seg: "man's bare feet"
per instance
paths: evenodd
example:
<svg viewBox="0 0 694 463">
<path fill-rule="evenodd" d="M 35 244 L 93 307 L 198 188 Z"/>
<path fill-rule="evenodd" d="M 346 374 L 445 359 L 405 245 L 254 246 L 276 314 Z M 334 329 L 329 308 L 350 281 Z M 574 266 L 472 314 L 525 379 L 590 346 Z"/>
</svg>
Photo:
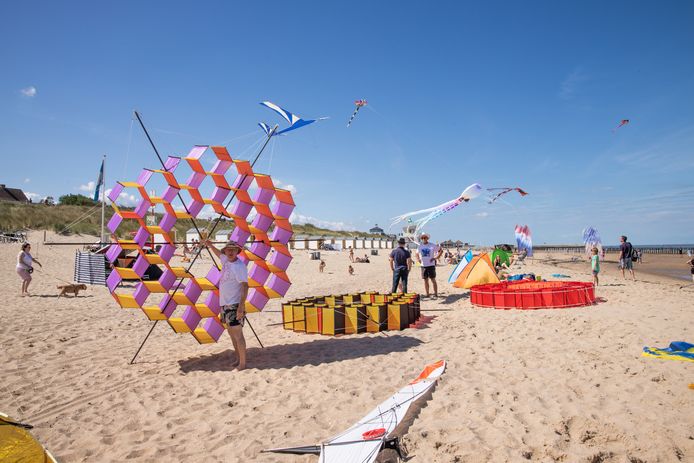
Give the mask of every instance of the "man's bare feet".
<svg viewBox="0 0 694 463">
<path fill-rule="evenodd" d="M 240 371 L 244 370 L 246 367 L 244 363 L 244 365 L 238 364 L 235 368 L 235 370 Z"/>
</svg>

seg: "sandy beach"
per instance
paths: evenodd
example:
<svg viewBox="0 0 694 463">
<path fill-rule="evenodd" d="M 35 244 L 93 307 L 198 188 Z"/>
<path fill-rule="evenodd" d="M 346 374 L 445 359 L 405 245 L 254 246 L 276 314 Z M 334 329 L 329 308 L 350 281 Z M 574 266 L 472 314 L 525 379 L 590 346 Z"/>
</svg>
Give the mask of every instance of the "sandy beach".
<svg viewBox="0 0 694 463">
<path fill-rule="evenodd" d="M 14 267 L 19 245 L 0 244 L 0 280 L 7 302 L 0 307 L 3 375 L 0 391 L 0 410 L 35 426 L 34 435 L 62 462 L 182 461 L 191 462 L 316 462 L 317 457 L 262 454 L 264 448 L 317 443 L 344 429 L 413 378 L 425 364 L 444 358 L 449 367 L 405 436 L 412 462 L 665 462 L 694 461 L 694 397 L 692 364 L 641 357 L 643 346 L 665 347 L 672 341 L 694 341 L 693 288 L 684 281 L 637 272 L 637 282 L 623 280 L 614 263 L 604 262 L 597 305 L 581 308 L 526 311 L 508 311 L 473 308 L 466 292 L 446 283 L 451 266 L 438 267 L 439 299 L 425 299 L 421 309 L 435 318 L 423 329 L 333 337 L 295 333 L 271 324 L 280 322 L 280 300 L 273 300 L 262 313 L 248 317 L 265 346 L 261 348 L 247 327 L 249 368 L 243 372 L 231 371 L 230 342 L 226 334 L 218 344 L 200 346 L 191 335 L 176 335 L 164 322 L 158 325 L 133 366 L 128 363 L 152 324 L 139 309 L 119 309 L 105 287 L 91 287 L 77 298 L 57 298 L 56 285 L 72 279 L 75 246 L 41 246 L 43 232 L 30 234 L 34 254 L 44 265 L 34 273 L 30 297 L 19 297 L 20 282 Z M 322 252 L 327 266 L 323 275 L 307 252 L 297 251 L 288 273 L 294 282 L 286 298 L 370 290 L 389 291 L 390 276 L 385 249 L 368 264 L 354 264 L 355 276 L 347 275 L 348 253 Z M 591 280 L 588 262 L 572 262 L 569 255 L 538 256 L 517 270 L 548 276 L 563 272 L 582 282 Z M 410 289 L 423 293 L 423 285 L 416 270 L 410 277 Z M 85 237 L 57 237 L 49 233 L 49 240 L 82 241 Z M 209 267 L 209 258 L 192 269 Z"/>
</svg>

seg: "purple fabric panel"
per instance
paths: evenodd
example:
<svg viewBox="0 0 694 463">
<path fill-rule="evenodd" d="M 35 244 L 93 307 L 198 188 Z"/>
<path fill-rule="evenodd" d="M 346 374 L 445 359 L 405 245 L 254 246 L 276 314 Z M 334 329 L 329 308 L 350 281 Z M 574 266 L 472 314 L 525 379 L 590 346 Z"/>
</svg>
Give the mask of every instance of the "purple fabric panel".
<svg viewBox="0 0 694 463">
<path fill-rule="evenodd" d="M 220 203 L 224 201 L 231 191 L 224 188 L 216 187 L 213 191 L 213 193 L 211 199 Z"/>
<path fill-rule="evenodd" d="M 201 293 L 201 289 L 199 285 L 193 281 L 188 281 L 185 286 L 183 293 L 191 302 L 195 303 L 199 297 Z"/>
<path fill-rule="evenodd" d="M 114 270 L 113 270 L 107 279 L 107 287 L 109 288 L 110 292 L 114 292 L 119 283 L 123 280 L 122 279 L 118 273 Z"/>
<path fill-rule="evenodd" d="M 253 200 L 252 201 L 268 205 L 272 199 L 274 194 L 274 190 L 259 188 L 254 195 Z"/>
<path fill-rule="evenodd" d="M 158 254 L 164 261 L 169 262 L 175 251 L 176 247 L 172 245 L 168 244 L 164 244 L 160 249 L 158 253 Z"/>
<path fill-rule="evenodd" d="M 205 302 L 205 304 L 209 307 L 211 311 L 218 315 L 221 309 L 219 303 L 219 298 L 217 294 L 213 292 L 210 292 Z"/>
<path fill-rule="evenodd" d="M 136 181 L 136 183 L 141 184 L 139 185 L 145 186 L 151 177 L 153 173 L 152 171 L 147 169 L 143 169 L 139 175 Z"/>
<path fill-rule="evenodd" d="M 177 305 L 168 293 L 162 300 L 159 305 L 161 312 L 167 317 L 165 318 L 170 318 L 176 309 Z"/>
<path fill-rule="evenodd" d="M 218 341 L 224 331 L 224 328 L 219 321 L 215 318 L 207 318 L 203 323 L 202 328 L 216 341 Z"/>
<path fill-rule="evenodd" d="M 272 225 L 273 219 L 270 217 L 265 216 L 261 214 L 257 214 L 252 223 L 254 227 L 263 231 L 267 231 L 270 226 Z"/>
<path fill-rule="evenodd" d="M 238 201 L 233 204 L 230 213 L 235 216 L 246 218 L 252 209 L 252 205 L 248 203 L 240 201 Z"/>
<path fill-rule="evenodd" d="M 275 251 L 269 260 L 269 264 L 281 269 L 281 270 L 286 271 L 292 259 L 291 257 L 281 253 Z"/>
<path fill-rule="evenodd" d="M 221 175 L 225 174 L 226 172 L 232 164 L 232 163 L 233 162 L 229 161 L 218 160 L 214 165 L 211 172 Z"/>
<path fill-rule="evenodd" d="M 180 163 L 181 159 L 180 157 L 169 156 L 165 162 L 164 166 L 164 170 L 170 171 L 174 171 Z"/>
<path fill-rule="evenodd" d="M 172 289 L 176 281 L 175 274 L 170 269 L 166 269 L 158 281 L 166 290 Z"/>
<path fill-rule="evenodd" d="M 202 209 L 204 205 L 203 203 L 193 200 L 191 200 L 187 205 L 188 212 L 192 217 L 196 217 L 200 212 Z"/>
<path fill-rule="evenodd" d="M 277 276 L 273 274 L 270 278 L 268 282 L 267 287 L 273 290 L 278 293 L 283 297 L 285 296 L 290 286 L 290 283 Z"/>
<path fill-rule="evenodd" d="M 283 244 L 287 244 L 293 235 L 293 232 L 287 230 L 276 226 L 270 236 L 271 241 L 278 241 Z"/>
<path fill-rule="evenodd" d="M 136 259 L 135 263 L 132 268 L 141 279 L 148 268 L 150 264 L 149 263 L 144 257 L 145 256 L 140 256 Z"/>
<path fill-rule="evenodd" d="M 122 184 L 118 183 L 112 188 L 112 189 L 108 196 L 110 200 L 114 202 L 115 203 L 118 199 L 120 194 L 123 190 L 124 188 Z"/>
<path fill-rule="evenodd" d="M 191 150 L 186 157 L 196 159 L 200 159 L 207 149 L 209 147 L 205 145 L 195 145 Z"/>
<path fill-rule="evenodd" d="M 253 254 L 263 259 L 265 259 L 271 248 L 270 246 L 260 241 L 256 241 L 251 245 L 250 250 Z"/>
<path fill-rule="evenodd" d="M 262 310 L 268 301 L 270 299 L 258 291 L 254 287 L 249 290 L 247 301 L 259 310 Z"/>
<path fill-rule="evenodd" d="M 165 213 L 159 225 L 164 231 L 168 233 L 171 230 L 175 224 L 177 219 L 174 215 L 167 213 Z"/>
<path fill-rule="evenodd" d="M 250 278 L 262 285 L 264 285 L 265 282 L 270 275 L 269 271 L 257 265 L 252 264 L 248 274 L 249 278 Z"/>
<path fill-rule="evenodd" d="M 140 218 L 144 218 L 147 213 L 149 208 L 152 206 L 151 202 L 147 200 L 143 197 L 140 202 L 138 204 L 134 211 Z"/>
<path fill-rule="evenodd" d="M 111 244 L 109 247 L 108 251 L 106 253 L 106 257 L 109 262 L 112 263 L 116 260 L 122 251 L 122 247 L 120 245 L 116 244 Z"/>
<path fill-rule="evenodd" d="M 142 282 L 139 282 L 133 295 L 136 301 L 141 308 L 143 305 L 150 293 L 150 292 Z"/>
<path fill-rule="evenodd" d="M 252 175 L 244 176 L 246 175 L 238 174 L 232 185 L 233 188 L 248 190 L 254 178 Z"/>
<path fill-rule="evenodd" d="M 123 219 L 119 214 L 115 213 L 111 218 L 108 223 L 107 226 L 111 233 L 115 233 L 116 230 L 120 224 L 123 220 Z"/>
<path fill-rule="evenodd" d="M 187 326 L 192 330 L 196 328 L 201 319 L 200 315 L 198 314 L 192 306 L 186 306 L 182 319 Z"/>
<path fill-rule="evenodd" d="M 175 199 L 177 194 L 179 190 L 170 186 L 167 186 L 162 197 L 166 202 L 171 203 Z"/>
<path fill-rule="evenodd" d="M 277 201 L 272 208 L 272 212 L 275 216 L 287 219 L 289 218 L 295 206 L 287 203 Z"/>
<path fill-rule="evenodd" d="M 199 188 L 206 176 L 205 174 L 197 172 L 193 172 L 188 179 L 186 183 L 186 185 L 187 185 L 193 188 Z"/>
<path fill-rule="evenodd" d="M 207 279 L 213 284 L 218 287 L 221 275 L 221 271 L 218 269 L 216 265 L 212 265 L 206 276 Z"/>
<path fill-rule="evenodd" d="M 144 227 L 140 227 L 137 233 L 134 238 L 134 242 L 138 244 L 141 247 L 145 245 L 147 241 L 150 237 L 150 233 Z"/>
<path fill-rule="evenodd" d="M 244 230 L 239 227 L 238 227 L 233 230 L 233 231 L 230 237 L 230 240 L 240 244 L 243 245 L 247 240 L 250 236 L 250 233 Z"/>
</svg>

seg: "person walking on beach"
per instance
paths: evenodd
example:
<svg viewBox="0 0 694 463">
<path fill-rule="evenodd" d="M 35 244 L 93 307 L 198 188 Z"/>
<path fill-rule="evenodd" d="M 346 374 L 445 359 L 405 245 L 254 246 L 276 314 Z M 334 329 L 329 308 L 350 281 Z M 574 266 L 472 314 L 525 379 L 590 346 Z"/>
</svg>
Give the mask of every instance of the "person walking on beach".
<svg viewBox="0 0 694 463">
<path fill-rule="evenodd" d="M 33 264 L 34 262 L 42 267 L 42 264 L 30 254 L 31 246 L 28 242 L 21 245 L 21 250 L 17 257 L 16 267 L 16 271 L 22 280 L 21 293 L 21 297 L 29 296 L 28 287 L 32 280 Z"/>
<path fill-rule="evenodd" d="M 687 263 L 690 267 L 690 273 L 693 281 L 694 283 L 694 256 L 689 256 L 691 257 L 687 262 Z"/>
<path fill-rule="evenodd" d="M 420 236 L 422 243 L 418 246 L 417 255 L 417 260 L 422 264 L 422 277 L 424 282 L 426 297 L 430 297 L 429 279 L 433 285 L 434 298 L 438 298 L 438 292 L 436 278 L 436 264 L 442 253 L 442 249 L 437 245 L 429 243 L 429 235 L 425 233 Z"/>
<path fill-rule="evenodd" d="M 392 294 L 397 292 L 399 283 L 402 282 L 401 293 L 407 293 L 408 276 L 412 265 L 411 252 L 405 248 L 406 241 L 403 237 L 398 240 L 398 247 L 391 252 L 390 257 L 390 265 L 393 275 Z"/>
<path fill-rule="evenodd" d="M 633 247 L 631 243 L 627 241 L 627 237 L 623 235 L 620 238 L 620 246 L 619 267 L 621 270 L 624 279 L 626 279 L 625 270 L 629 270 L 633 280 L 635 281 L 635 274 L 634 274 L 632 257 L 633 253 Z"/>
<path fill-rule="evenodd" d="M 237 358 L 234 364 L 239 371 L 246 368 L 246 342 L 242 331 L 245 318 L 245 303 L 248 292 L 248 274 L 246 265 L 237 257 L 243 248 L 237 243 L 230 241 L 219 251 L 210 240 L 205 240 L 204 245 L 214 253 L 220 260 L 222 264 L 222 272 L 219 284 L 219 303 L 221 307 L 220 318 L 221 322 L 227 326 Z"/>
<path fill-rule="evenodd" d="M 600 271 L 600 258 L 598 252 L 598 250 L 595 246 L 592 250 L 591 264 L 594 286 L 598 286 L 599 282 L 598 275 Z"/>
<path fill-rule="evenodd" d="M 349 256 L 350 262 L 354 263 L 354 251 L 352 247 L 350 245 L 349 252 Z"/>
</svg>

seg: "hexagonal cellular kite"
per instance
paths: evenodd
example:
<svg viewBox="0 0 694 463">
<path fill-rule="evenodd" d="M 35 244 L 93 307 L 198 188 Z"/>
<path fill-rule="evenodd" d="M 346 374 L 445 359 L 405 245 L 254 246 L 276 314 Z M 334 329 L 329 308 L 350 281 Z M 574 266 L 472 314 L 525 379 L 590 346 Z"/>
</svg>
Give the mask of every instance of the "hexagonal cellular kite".
<svg viewBox="0 0 694 463">
<path fill-rule="evenodd" d="M 204 277 L 197 277 L 184 267 L 172 265 L 176 245 L 169 234 L 179 219 L 195 219 L 208 204 L 216 213 L 234 221 L 234 228 L 229 238 L 242 245 L 251 240 L 251 245 L 238 256 L 249 268 L 249 290 L 246 302 L 246 312 L 261 311 L 271 298 L 281 298 L 286 294 L 291 284 L 286 272 L 292 259 L 288 244 L 293 234 L 289 218 L 295 206 L 290 192 L 275 187 L 270 176 L 253 172 L 250 161 L 233 159 L 224 146 L 195 146 L 185 158 L 169 156 L 162 169 L 143 169 L 135 182 L 118 182 L 108 195 L 115 212 L 107 227 L 114 234 L 125 221 L 137 221 L 138 229 L 132 239 L 117 239 L 110 246 L 105 256 L 114 267 L 107 279 L 107 287 L 121 308 L 140 308 L 150 320 L 166 320 L 176 333 L 192 333 L 199 343 L 217 342 L 224 330 L 218 316 L 220 311 L 218 286 L 221 275 L 220 267 L 214 262 Z M 139 198 L 133 211 L 116 205 L 119 196 L 129 191 Z M 155 175 L 162 176 L 166 186 L 159 196 L 147 192 L 147 184 Z M 160 205 L 166 210 L 156 225 L 146 224 L 146 212 L 155 205 Z M 174 173 L 183 159 L 193 171 L 184 183 L 179 182 Z M 166 242 L 154 253 L 144 248 L 154 234 L 163 236 Z M 208 177 L 215 185 L 209 198 L 204 198 L 200 191 L 201 186 Z M 211 150 L 216 159 L 210 170 L 205 170 L 203 156 Z M 119 257 L 127 250 L 137 250 L 137 257 L 129 264 Z M 189 197 L 182 210 L 172 207 L 179 194 Z M 126 287 L 121 284 L 124 280 L 135 281 L 134 287 Z"/>
</svg>

